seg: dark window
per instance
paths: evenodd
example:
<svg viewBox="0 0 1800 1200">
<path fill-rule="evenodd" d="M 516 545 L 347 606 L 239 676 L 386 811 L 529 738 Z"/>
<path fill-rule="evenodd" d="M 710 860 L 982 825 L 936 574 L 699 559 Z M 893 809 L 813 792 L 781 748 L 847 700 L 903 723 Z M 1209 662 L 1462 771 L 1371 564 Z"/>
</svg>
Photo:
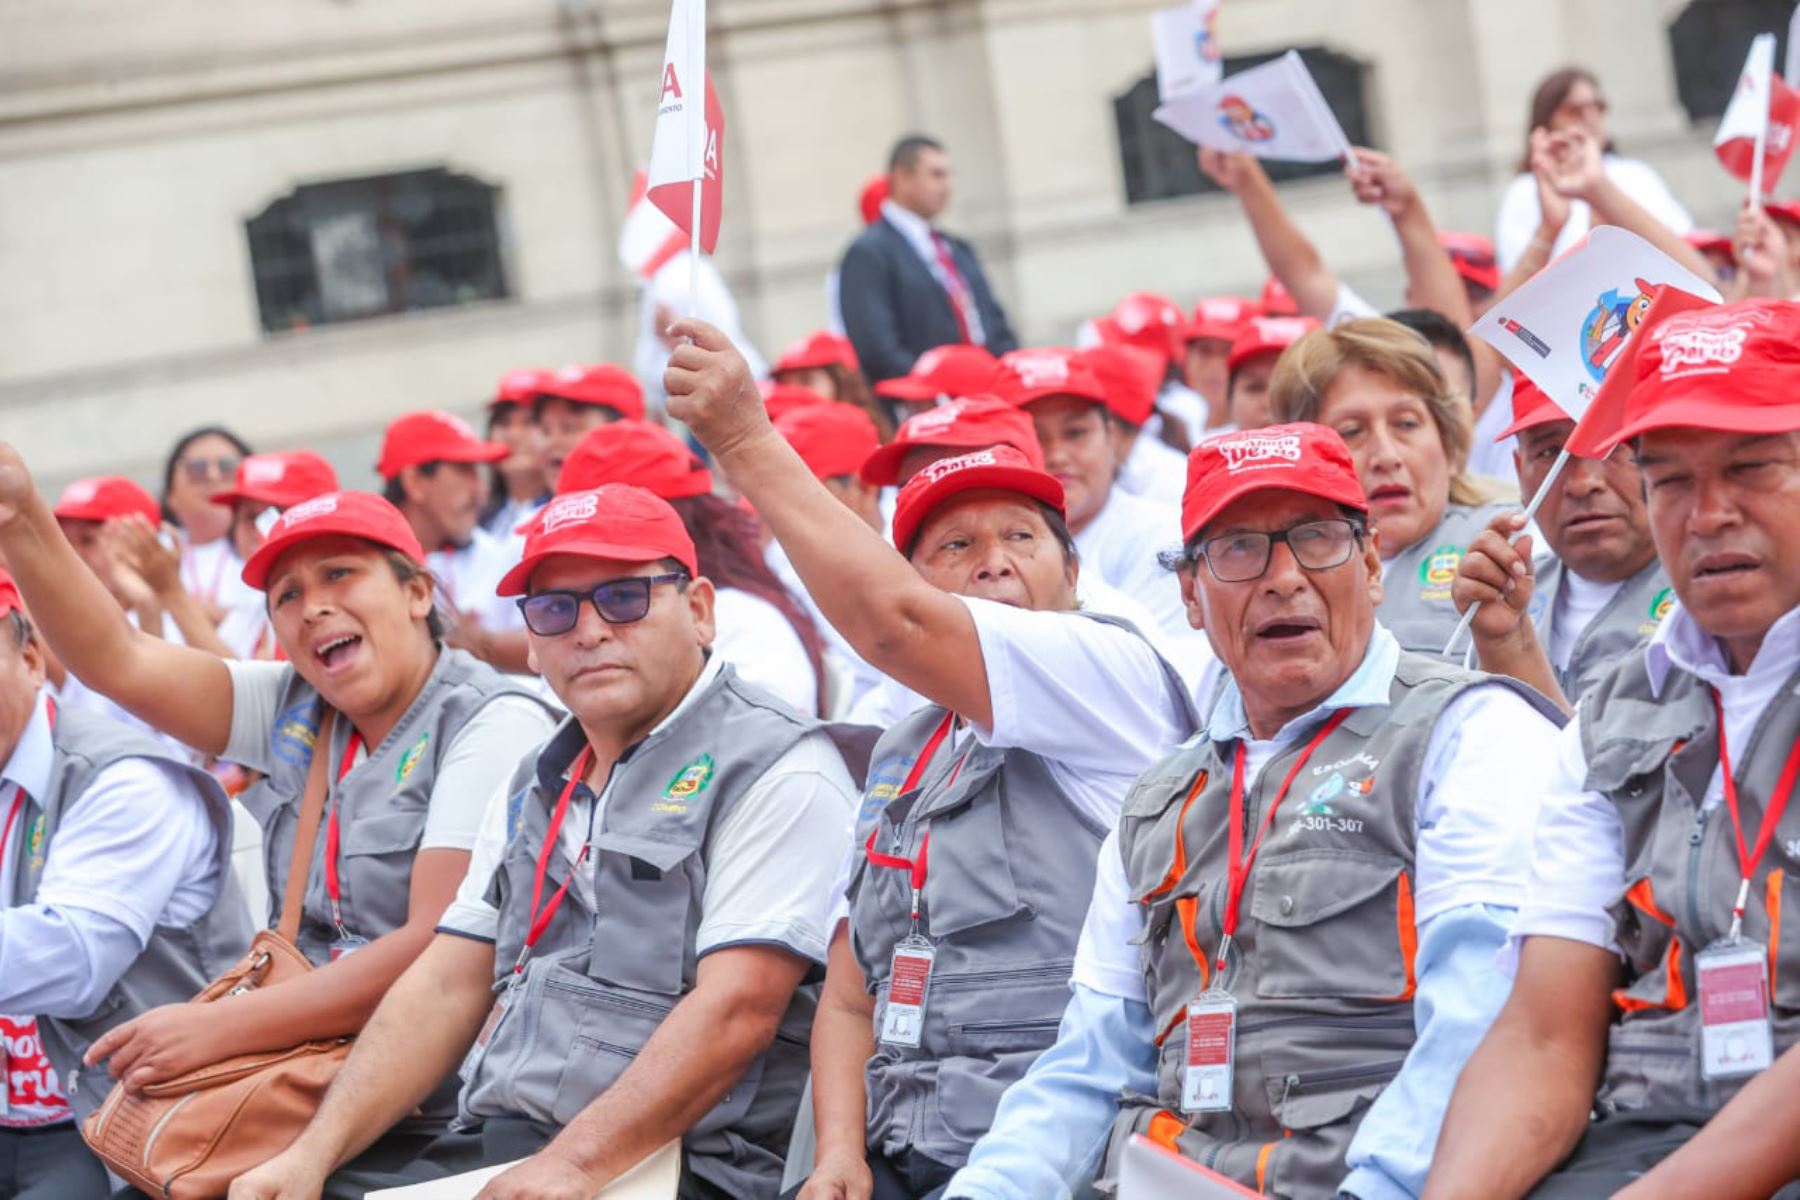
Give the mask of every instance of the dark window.
<svg viewBox="0 0 1800 1200">
<path fill-rule="evenodd" d="M 377 177 L 303 185 L 246 222 L 262 326 L 272 332 L 504 297 L 508 292 L 497 232 L 496 211 L 499 189 L 474 178 L 434 169 Z"/>
<path fill-rule="evenodd" d="M 1159 105 L 1154 70 L 1113 101 L 1128 203 L 1132 204 L 1219 191 L 1218 187 L 1197 169 L 1194 145 L 1155 121 L 1151 113 Z M 1352 58 L 1320 47 L 1302 48 L 1299 53 L 1353 145 L 1372 145 L 1364 87 L 1365 66 Z M 1304 163 L 1264 160 L 1264 167 L 1274 181 L 1342 172 L 1341 162 Z M 1225 76 L 1278 58 L 1284 51 L 1224 58 Z"/>
<path fill-rule="evenodd" d="M 1692 120 L 1721 117 L 1740 76 L 1752 39 L 1757 33 L 1770 32 L 1779 37 L 1774 69 L 1779 73 L 1784 67 L 1788 23 L 1794 7 L 1790 0 L 1697 0 L 1687 6 L 1668 28 L 1680 102 Z"/>
</svg>

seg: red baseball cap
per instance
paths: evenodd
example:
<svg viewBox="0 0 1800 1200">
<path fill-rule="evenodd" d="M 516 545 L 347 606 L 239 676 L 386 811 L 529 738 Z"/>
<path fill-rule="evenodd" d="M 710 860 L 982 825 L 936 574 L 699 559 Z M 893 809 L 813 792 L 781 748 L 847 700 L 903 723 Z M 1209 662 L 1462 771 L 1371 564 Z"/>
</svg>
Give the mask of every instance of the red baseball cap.
<svg viewBox="0 0 1800 1200">
<path fill-rule="evenodd" d="M 881 216 L 883 202 L 890 196 L 890 183 L 887 174 L 882 173 L 870 177 L 861 188 L 858 202 L 859 212 L 865 226 L 870 225 Z"/>
<path fill-rule="evenodd" d="M 834 403 L 830 398 L 811 388 L 793 384 L 769 383 L 762 386 L 761 392 L 766 412 L 771 422 L 779 421 L 784 415 L 800 409 Z"/>
<path fill-rule="evenodd" d="M 518 368 L 505 373 L 497 384 L 494 396 L 488 402 L 489 410 L 510 404 L 531 405 L 542 390 L 545 383 L 555 373 L 543 368 Z"/>
<path fill-rule="evenodd" d="M 398 551 L 420 564 L 426 556 L 409 523 L 397 509 L 383 497 L 368 492 L 349 490 L 320 495 L 287 509 L 275 522 L 262 546 L 251 555 L 241 574 L 245 584 L 264 591 L 279 556 L 300 543 L 326 536 L 349 536 Z"/>
<path fill-rule="evenodd" d="M 1204 441 L 1190 453 L 1181 517 L 1183 543 L 1190 542 L 1219 513 L 1242 496 L 1260 490 L 1279 489 L 1314 495 L 1367 513 L 1367 501 L 1347 447 L 1336 430 L 1315 423 L 1299 422 L 1222 435 Z"/>
<path fill-rule="evenodd" d="M 1680 427 L 1753 434 L 1783 433 L 1800 427 L 1800 302 L 1781 300 L 1749 300 L 1673 314 L 1650 328 L 1650 339 L 1637 356 L 1635 386 L 1627 399 L 1623 425 L 1612 439 L 1615 445 L 1651 430 Z"/>
<path fill-rule="evenodd" d="M 596 405 L 612 409 L 623 417 L 642 420 L 646 414 L 643 390 L 636 378 L 628 371 L 614 364 L 603 363 L 590 366 L 572 364 L 540 380 L 538 386 L 538 396 L 558 398 L 572 403 Z"/>
<path fill-rule="evenodd" d="M 483 440 L 462 418 L 440 410 L 427 410 L 406 414 L 394 420 L 387 428 L 376 470 L 383 479 L 394 479 L 403 469 L 437 462 L 470 463 L 495 463 L 510 456 L 511 450 L 504 445 Z"/>
<path fill-rule="evenodd" d="M 1735 262 L 1735 249 L 1732 239 L 1724 234 L 1710 229 L 1694 228 L 1683 235 L 1684 242 L 1703 254 L 1717 252 L 1725 254 L 1730 260 Z"/>
<path fill-rule="evenodd" d="M 1133 427 L 1142 426 L 1152 413 L 1164 370 L 1164 363 L 1151 352 L 1130 344 L 1107 345 L 1101 344 L 1078 352 L 1074 359 L 1088 368 L 1099 382 L 1107 398 L 1106 405 L 1115 416 Z"/>
<path fill-rule="evenodd" d="M 921 470 L 899 490 L 893 520 L 893 543 L 905 554 L 924 520 L 950 497 L 976 489 L 995 489 L 1019 493 L 1052 506 L 1060 514 L 1064 513 L 1064 492 L 1061 483 L 1008 445 L 993 447 L 938 461 Z"/>
<path fill-rule="evenodd" d="M 1166 362 L 1173 362 L 1182 354 L 1187 323 L 1183 311 L 1166 297 L 1150 292 L 1135 292 L 1124 297 L 1111 312 L 1110 318 L 1113 325 L 1126 342 L 1156 354 Z"/>
<path fill-rule="evenodd" d="M 878 395 L 912 403 L 930 403 L 946 396 L 953 398 L 990 393 L 994 390 L 1000 371 L 999 361 L 983 347 L 959 343 L 929 349 L 920 355 L 907 375 L 880 381 L 873 386 Z"/>
<path fill-rule="evenodd" d="M 888 486 L 899 483 L 899 470 L 904 459 L 911 450 L 919 446 L 971 450 L 1003 445 L 1018 451 L 1032 467 L 1043 468 L 1043 454 L 1032 420 L 1021 410 L 992 395 L 978 395 L 958 399 L 913 415 L 901 424 L 893 440 L 870 455 L 860 470 L 863 480 L 873 485 Z"/>
<path fill-rule="evenodd" d="M 1800 201 L 1769 198 L 1764 200 L 1762 204 L 1763 209 L 1772 216 L 1796 225 L 1800 225 Z"/>
<path fill-rule="evenodd" d="M 1192 319 L 1183 331 L 1184 340 L 1212 339 L 1230 342 L 1235 341 L 1239 328 L 1246 320 L 1261 313 L 1261 307 L 1257 302 L 1234 296 L 1205 297 L 1197 303 Z"/>
<path fill-rule="evenodd" d="M 788 412 L 775 421 L 775 428 L 792 446 L 816 477 L 823 479 L 858 474 L 869 457 L 880 448 L 879 433 L 870 417 L 854 405 L 832 403 L 801 408 Z"/>
<path fill-rule="evenodd" d="M 0 618 L 14 612 L 25 613 L 24 605 L 15 581 L 11 573 L 0 567 Z"/>
<path fill-rule="evenodd" d="M 1312 318 L 1293 316 L 1256 316 L 1248 319 L 1240 326 L 1228 359 L 1228 371 L 1235 371 L 1247 361 L 1261 354 L 1282 352 L 1306 334 L 1321 328 L 1320 323 Z"/>
<path fill-rule="evenodd" d="M 1501 280 L 1501 273 L 1496 258 L 1492 240 L 1479 234 L 1442 231 L 1438 235 L 1439 244 L 1449 256 L 1456 271 L 1465 281 L 1490 292 L 1498 290 Z"/>
<path fill-rule="evenodd" d="M 1568 414 L 1522 372 L 1515 371 L 1511 403 L 1514 420 L 1494 438 L 1494 442 L 1501 442 L 1529 428 L 1562 420 L 1571 420 Z"/>
<path fill-rule="evenodd" d="M 1260 307 L 1263 314 L 1271 316 L 1298 316 L 1299 312 L 1298 304 L 1290 293 L 1277 277 L 1271 275 L 1266 279 L 1260 298 Z"/>
<path fill-rule="evenodd" d="M 1018 407 L 1053 396 L 1069 395 L 1103 405 L 1108 401 L 1107 391 L 1089 367 L 1078 359 L 1076 351 L 1060 347 L 1018 349 L 1001 357 L 997 391 L 1002 398 Z"/>
<path fill-rule="evenodd" d="M 53 515 L 59 519 L 95 521 L 103 521 L 135 514 L 142 516 L 154 525 L 160 523 L 162 516 L 160 505 L 148 491 L 131 479 L 120 476 L 103 476 L 76 480 L 65 487 L 53 509 Z"/>
<path fill-rule="evenodd" d="M 682 520 L 666 500 L 645 489 L 625 483 L 608 483 L 601 486 L 558 495 L 527 524 L 523 556 L 501 579 L 495 593 L 501 596 L 525 595 L 532 572 L 549 556 L 568 555 L 633 563 L 654 562 L 668 557 L 676 560 L 692 575 L 698 575 L 696 550 Z"/>
<path fill-rule="evenodd" d="M 647 421 L 626 419 L 591 429 L 570 453 L 561 470 L 556 489 L 559 495 L 592 490 L 608 484 L 628 484 L 666 500 L 709 494 L 713 489 L 713 479 L 708 469 L 685 443 L 664 427 Z"/>
<path fill-rule="evenodd" d="M 239 464 L 232 489 L 211 496 L 211 503 L 229 506 L 241 501 L 266 504 L 283 509 L 319 495 L 339 490 L 339 482 L 334 469 L 324 458 L 313 452 L 302 450 L 291 452 L 253 454 L 246 457 Z"/>
<path fill-rule="evenodd" d="M 821 368 L 837 365 L 853 370 L 860 369 L 853 346 L 846 337 L 822 330 L 808 335 L 789 344 L 772 368 L 772 373 L 776 375 L 788 371 Z"/>
</svg>

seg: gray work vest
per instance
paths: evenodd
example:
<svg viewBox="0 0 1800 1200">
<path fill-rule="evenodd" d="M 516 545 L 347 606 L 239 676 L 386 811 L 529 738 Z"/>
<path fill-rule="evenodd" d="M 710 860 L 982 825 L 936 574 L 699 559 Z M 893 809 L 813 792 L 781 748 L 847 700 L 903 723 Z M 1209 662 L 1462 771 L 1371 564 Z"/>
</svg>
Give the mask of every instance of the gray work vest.
<svg viewBox="0 0 1800 1200">
<path fill-rule="evenodd" d="M 1384 597 L 1377 610 L 1378 621 L 1392 632 L 1403 650 L 1438 658 L 1461 616 L 1451 599 L 1451 589 L 1459 564 L 1471 542 L 1497 515 L 1518 510 L 1516 503 L 1498 503 L 1477 507 L 1449 505 L 1438 525 L 1427 535 L 1389 561 L 1384 570 Z"/>
<path fill-rule="evenodd" d="M 936 948 L 918 1048 L 879 1044 L 867 1068 L 867 1145 L 890 1157 L 909 1147 L 947 1166 L 961 1166 L 991 1123 L 1001 1095 L 1053 1041 L 1068 998 L 1075 948 L 1092 894 L 1098 848 L 1108 831 L 1075 808 L 1041 756 L 969 742 L 966 752 L 953 752 L 946 738 L 911 792 L 900 789 L 946 710 L 929 706 L 894 726 L 877 746 L 856 836 L 860 847 L 874 834 L 877 851 L 912 859 L 927 832 L 930 838 L 920 929 Z M 851 943 L 876 1006 L 875 1030 L 882 1028 L 895 945 L 910 932 L 911 883 L 903 870 L 875 867 L 862 855 L 849 884 Z M 1162 661 L 1164 687 L 1188 723 L 1184 736 L 1198 725 L 1185 685 L 1171 666 Z M 1069 616 L 1134 629 L 1127 621 L 1074 612 Z"/>
<path fill-rule="evenodd" d="M 1745 1080 L 1709 1082 L 1701 1078 L 1698 993 L 1692 956 L 1726 934 L 1741 876 L 1731 818 L 1724 803 L 1702 814 L 1708 781 L 1720 760 L 1717 722 L 1710 687 L 1679 667 L 1671 670 L 1659 697 L 1652 693 L 1642 653 L 1603 678 L 1580 704 L 1580 730 L 1588 771 L 1585 787 L 1609 797 L 1623 826 L 1625 889 L 1611 907 L 1617 942 L 1627 958 L 1627 985 L 1614 995 L 1619 1014 L 1609 1033 L 1609 1053 L 1597 1104 L 1602 1112 L 1631 1111 L 1653 1106 L 1689 1106 L 1715 1111 L 1733 1096 Z M 1771 947 L 1774 1049 L 1777 1057 L 1800 1040 L 1800 804 L 1790 804 L 1753 876 L 1742 936 Z M 1800 734 L 1800 671 L 1774 697 L 1745 746 L 1729 746 L 1746 841 L 1754 843 L 1784 760 Z"/>
<path fill-rule="evenodd" d="M 245 954 L 253 932 L 247 908 L 230 863 L 232 821 L 228 798 L 210 774 L 172 757 L 164 743 L 143 732 L 78 709 L 58 709 L 52 729 L 54 759 L 47 797 L 31 797 L 25 813 L 25 836 L 14 837 L 14 907 L 32 903 L 48 854 L 62 824 L 80 821 L 79 802 L 102 771 L 124 759 L 145 759 L 188 776 L 206 803 L 215 834 L 214 861 L 220 873 L 220 890 L 211 908 L 200 919 L 180 927 L 157 925 L 146 947 L 92 1012 L 81 1016 L 39 1015 L 38 1026 L 46 1051 L 78 1120 L 84 1119 L 104 1101 L 112 1083 L 103 1066 L 82 1070 L 81 1057 L 99 1035 L 160 1005 L 186 1002 Z M 130 880 L 114 880 L 112 885 L 129 888 Z"/>
<path fill-rule="evenodd" d="M 503 1015 L 464 1060 L 459 1126 L 493 1117 L 519 1117 L 564 1126 L 614 1083 L 696 981 L 697 939 L 714 832 L 740 799 L 793 745 L 822 727 L 762 690 L 745 684 L 727 664 L 676 718 L 633 748 L 613 769 L 583 866 L 592 885 L 593 907 L 571 886 L 519 977 L 513 975 L 530 923 L 537 859 L 569 768 L 586 737 L 571 718 L 538 755 L 522 764 L 510 787 L 508 846 L 489 893 L 499 912 L 495 949 L 496 991 L 510 988 Z M 693 1173 L 732 1196 L 774 1198 L 808 1069 L 808 1040 L 819 991 L 817 974 L 795 992 L 773 1042 L 719 1102 L 682 1137 Z M 552 851 L 542 889 L 545 904 L 569 876 L 566 854 Z"/>
<path fill-rule="evenodd" d="M 413 861 L 421 840 L 443 751 L 467 722 L 489 702 L 502 695 L 517 695 L 543 706 L 541 698 L 460 650 L 444 648 L 418 696 L 379 746 L 367 747 L 367 756 L 338 783 L 337 774 L 354 727 L 340 714 L 329 749 L 327 814 L 335 804 L 340 820 L 340 906 L 348 932 L 371 941 L 402 926 L 408 918 Z M 321 712 L 317 692 L 290 668 L 271 734 L 271 771 L 239 798 L 262 826 L 270 905 L 267 921 L 272 928 L 278 917 Z M 320 820 L 296 944 L 316 966 L 329 962 L 329 947 L 336 937 L 324 876 L 325 820 Z"/>
<path fill-rule="evenodd" d="M 1525 686 L 1459 669 L 1420 655 L 1401 653 L 1387 704 L 1355 709 L 1317 748 L 1293 783 L 1259 851 L 1241 898 L 1239 924 L 1222 978 L 1213 978 L 1227 892 L 1228 832 L 1234 746 L 1202 737 L 1143 775 L 1125 799 L 1118 842 L 1131 892 L 1146 918 L 1140 958 L 1158 1040 L 1157 1096 L 1125 1095 L 1100 1175 L 1116 1178 L 1120 1154 L 1130 1134 L 1178 1128 L 1174 1148 L 1211 1169 L 1275 1197 L 1329 1197 L 1343 1180 L 1345 1152 L 1363 1115 L 1400 1068 L 1414 1041 L 1415 935 L 1412 906 L 1419 778 L 1434 726 L 1444 707 L 1469 688 L 1486 684 L 1511 687 L 1554 721 L 1561 715 Z M 1226 988 L 1238 1002 L 1233 1108 L 1190 1116 L 1181 1113 L 1186 1007 L 1210 984 Z M 1246 786 L 1246 847 L 1309 736 L 1279 751 Z M 1204 976 L 1182 929 L 1184 911 L 1206 960 Z M 1184 868 L 1175 857 L 1179 830 L 1186 856 Z"/>
<path fill-rule="evenodd" d="M 1654 633 L 1674 602 L 1674 594 L 1659 560 L 1654 557 L 1644 568 L 1624 581 L 1615 594 L 1577 637 L 1567 669 L 1552 668 L 1566 697 L 1573 704 L 1602 677 L 1628 657 L 1636 655 Z M 1536 583 L 1529 611 L 1546 658 L 1550 657 L 1557 594 L 1568 568 L 1555 556 L 1540 557 L 1535 567 Z"/>
</svg>

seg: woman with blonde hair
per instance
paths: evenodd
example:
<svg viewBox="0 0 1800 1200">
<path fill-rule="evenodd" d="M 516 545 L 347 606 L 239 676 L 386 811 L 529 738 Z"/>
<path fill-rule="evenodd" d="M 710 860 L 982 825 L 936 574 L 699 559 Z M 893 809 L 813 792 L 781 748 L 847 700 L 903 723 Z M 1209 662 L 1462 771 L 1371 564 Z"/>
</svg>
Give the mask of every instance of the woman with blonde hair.
<svg viewBox="0 0 1800 1200">
<path fill-rule="evenodd" d="M 1468 405 L 1451 391 L 1431 346 L 1417 332 L 1386 318 L 1369 318 L 1306 334 L 1282 355 L 1270 383 L 1270 401 L 1276 422 L 1313 421 L 1336 429 L 1349 447 L 1365 490 L 1383 564 L 1386 593 L 1377 614 L 1406 650 L 1439 655 L 1459 619 L 1449 589 L 1468 544 L 1499 512 L 1511 506 L 1511 497 L 1465 472 L 1473 433 Z"/>
</svg>

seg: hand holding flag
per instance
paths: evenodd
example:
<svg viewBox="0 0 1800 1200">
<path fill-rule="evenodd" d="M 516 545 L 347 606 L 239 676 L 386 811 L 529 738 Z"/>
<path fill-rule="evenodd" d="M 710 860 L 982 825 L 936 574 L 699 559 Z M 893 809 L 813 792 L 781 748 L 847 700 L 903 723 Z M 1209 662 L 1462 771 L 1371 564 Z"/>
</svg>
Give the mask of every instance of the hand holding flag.
<svg viewBox="0 0 1800 1200">
<path fill-rule="evenodd" d="M 1800 139 L 1800 94 L 1774 74 L 1775 35 L 1762 33 L 1753 40 L 1742 74 L 1715 136 L 1715 152 L 1728 173 L 1750 185 L 1750 202 L 1759 205 L 1763 196 L 1773 191 Z"/>
<path fill-rule="evenodd" d="M 1262 158 L 1317 162 L 1342 158 L 1354 162 L 1356 156 L 1343 130 L 1297 52 L 1291 50 L 1279 58 L 1163 102 L 1154 112 L 1155 119 L 1197 145 L 1225 151 L 1245 151 Z"/>
</svg>

